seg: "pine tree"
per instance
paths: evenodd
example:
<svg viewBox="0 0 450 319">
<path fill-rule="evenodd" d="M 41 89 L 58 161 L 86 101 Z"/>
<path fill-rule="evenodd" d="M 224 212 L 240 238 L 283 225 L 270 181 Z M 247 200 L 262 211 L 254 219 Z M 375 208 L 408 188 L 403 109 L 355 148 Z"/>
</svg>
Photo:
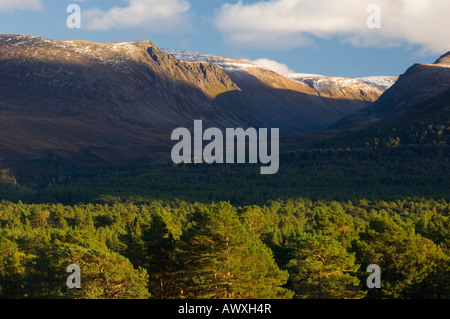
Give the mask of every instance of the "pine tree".
<svg viewBox="0 0 450 319">
<path fill-rule="evenodd" d="M 357 252 L 359 260 L 368 264 L 377 264 L 381 267 L 382 289 L 373 289 L 369 292 L 368 297 L 401 298 L 419 297 L 427 295 L 436 297 L 448 293 L 449 257 L 443 252 L 441 248 L 428 239 L 421 236 L 402 223 L 398 217 L 393 218 L 384 213 L 374 217 L 370 222 L 370 227 L 361 237 L 357 244 Z M 431 294 L 431 290 L 436 291 Z"/>
<path fill-rule="evenodd" d="M 180 289 L 176 280 L 178 265 L 176 258 L 176 250 L 175 252 L 176 243 L 162 215 L 156 214 L 153 218 L 149 229 L 144 233 L 143 238 L 145 247 L 147 254 L 146 266 L 150 275 L 149 288 L 154 298 L 165 299 L 178 297 L 180 293 Z"/>
<path fill-rule="evenodd" d="M 337 241 L 329 237 L 307 233 L 300 233 L 300 234 L 288 240 L 286 248 L 287 251 L 288 261 L 285 267 L 290 273 L 287 287 L 295 292 L 295 298 L 315 298 L 326 299 L 343 298 L 347 299 L 352 298 L 362 298 L 365 294 L 359 285 L 359 279 L 355 276 L 359 266 L 355 264 L 355 258 L 353 254 L 348 253 L 342 245 Z"/>
<path fill-rule="evenodd" d="M 53 261 L 57 270 L 56 276 L 61 284 L 53 293 L 54 296 L 66 297 L 84 299 L 145 299 L 150 297 L 147 287 L 148 277 L 146 270 L 142 268 L 134 269 L 129 260 L 120 255 L 105 248 L 99 247 L 84 247 L 74 244 L 59 244 L 55 249 Z M 67 276 L 66 269 L 70 264 L 75 264 L 79 266 L 81 270 L 81 289 L 68 290 L 65 286 Z"/>
<path fill-rule="evenodd" d="M 245 226 L 239 221 L 236 211 L 230 204 L 220 203 L 207 208 L 200 209 L 194 216 L 189 228 L 182 237 L 181 254 L 184 272 L 182 277 L 183 291 L 183 297 L 194 298 L 212 298 L 216 299 L 231 298 L 290 298 L 292 293 L 282 287 L 286 282 L 289 273 L 280 270 L 274 261 L 271 250 L 263 244 L 249 226 Z"/>
<path fill-rule="evenodd" d="M 350 247 L 352 240 L 357 239 L 357 233 L 355 226 L 351 217 L 340 210 L 332 210 L 328 208 L 317 207 L 314 211 L 313 215 L 308 224 L 308 228 L 313 232 L 319 235 L 327 236 L 338 241 L 346 248 Z"/>
<path fill-rule="evenodd" d="M 146 252 L 145 243 L 142 237 L 143 236 L 142 231 L 140 225 L 139 219 L 135 218 L 131 224 L 127 224 L 125 228 L 126 233 L 120 237 L 121 241 L 126 247 L 124 250 L 123 255 L 128 258 L 135 268 L 140 267 L 146 267 Z"/>
<path fill-rule="evenodd" d="M 27 255 L 19 251 L 19 250 L 16 244 L 5 238 L 0 238 L 0 298 L 22 298 L 28 294 L 24 286 L 24 278 L 26 274 L 25 264 L 27 259 Z"/>
</svg>

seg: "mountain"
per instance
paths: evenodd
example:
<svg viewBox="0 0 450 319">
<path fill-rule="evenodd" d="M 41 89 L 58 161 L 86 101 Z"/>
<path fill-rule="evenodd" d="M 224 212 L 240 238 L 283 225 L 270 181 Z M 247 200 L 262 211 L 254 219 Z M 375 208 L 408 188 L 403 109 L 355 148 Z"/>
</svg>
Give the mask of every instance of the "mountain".
<svg viewBox="0 0 450 319">
<path fill-rule="evenodd" d="M 25 35 L 0 35 L 0 159 L 36 158 L 53 155 L 85 163 L 103 163 L 117 164 L 143 157 L 167 156 L 167 151 L 171 144 L 170 133 L 176 127 L 192 127 L 194 119 L 202 119 L 205 125 L 219 127 L 279 127 L 281 133 L 296 134 L 324 129 L 341 118 L 365 107 L 378 98 L 382 91 L 371 86 L 358 85 L 355 89 L 362 94 L 355 94 L 351 89 L 343 90 L 338 94 L 323 91 L 264 68 L 245 62 L 206 55 L 210 59 L 200 60 L 198 55 L 191 59 L 181 56 L 179 51 L 163 51 L 150 41 L 119 43 L 98 43 L 76 40 L 59 41 Z"/>
<path fill-rule="evenodd" d="M 256 92 L 260 95 L 265 91 L 254 90 L 259 86 L 254 82 L 255 78 L 262 82 L 267 86 L 280 89 L 297 90 L 295 86 L 289 79 L 301 84 L 306 84 L 309 88 L 303 87 L 303 90 L 307 90 L 308 94 L 320 98 L 317 103 L 326 105 L 329 109 L 328 112 L 323 112 L 314 122 L 310 122 L 309 125 L 319 122 L 322 123 L 326 122 L 333 117 L 340 117 L 346 114 L 350 114 L 376 101 L 381 94 L 395 82 L 396 77 L 371 77 L 363 79 L 353 79 L 338 77 L 330 77 L 318 75 L 294 74 L 279 74 L 269 69 L 250 62 L 231 59 L 208 54 L 182 50 L 168 49 L 161 49 L 165 52 L 174 56 L 181 61 L 188 62 L 211 62 L 222 68 L 239 87 L 247 87 L 249 93 Z M 321 130 L 316 128 L 301 131 L 306 132 Z M 295 125 L 298 129 L 299 122 Z"/>
<path fill-rule="evenodd" d="M 434 64 L 425 64 L 419 63 L 415 64 L 402 74 L 392 87 L 385 91 L 375 103 L 363 109 L 340 120 L 331 126 L 329 130 L 358 130 L 372 125 L 376 123 L 386 123 L 403 119 L 409 119 L 415 116 L 417 120 L 424 116 L 428 116 L 433 115 L 437 117 L 447 114 L 450 101 L 448 97 L 450 90 L 450 51 L 442 56 Z M 435 105 L 442 105 L 441 109 L 434 108 L 433 112 L 426 114 L 423 111 L 419 117 L 417 112 L 419 108 L 430 111 L 427 106 L 432 104 Z"/>
<path fill-rule="evenodd" d="M 323 98 L 332 99 L 336 99 L 346 104 L 353 103 L 357 105 L 362 101 L 372 102 L 378 99 L 380 95 L 394 84 L 398 77 L 380 76 L 376 76 L 352 79 L 352 78 L 326 76 L 311 74 L 289 74 L 288 77 L 294 80 L 305 83 L 312 88 Z"/>
</svg>

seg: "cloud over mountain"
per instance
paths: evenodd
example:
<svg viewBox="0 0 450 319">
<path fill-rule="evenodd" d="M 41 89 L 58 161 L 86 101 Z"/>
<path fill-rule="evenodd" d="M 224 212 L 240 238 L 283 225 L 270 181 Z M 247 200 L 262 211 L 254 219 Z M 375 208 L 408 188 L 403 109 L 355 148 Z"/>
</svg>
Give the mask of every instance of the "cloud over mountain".
<svg viewBox="0 0 450 319">
<path fill-rule="evenodd" d="M 124 7 L 114 7 L 109 10 L 105 11 L 99 8 L 87 9 L 82 15 L 88 29 L 99 31 L 104 31 L 115 28 L 141 27 L 151 28 L 154 32 L 168 31 L 173 30 L 178 27 L 182 27 L 186 19 L 185 14 L 190 10 L 191 6 L 189 2 L 185 0 L 167 0 L 163 1 L 155 0 L 128 0 L 128 5 Z"/>
<path fill-rule="evenodd" d="M 258 1 L 247 5 L 242 1 L 232 4 L 226 3 L 218 11 L 215 18 L 215 25 L 225 36 L 230 43 L 258 48 L 292 48 L 312 45 L 316 39 L 326 39 L 335 38 L 351 43 L 356 46 L 380 47 L 400 45 L 400 43 L 420 46 L 420 50 L 435 53 L 450 50 L 450 40 L 447 33 L 450 28 L 450 20 L 447 16 L 450 11 L 450 2 L 446 0 L 376 0 L 337 0 L 272 0 L 270 1 Z M 375 3 L 381 7 L 381 29 L 368 29 L 367 20 L 371 13 L 367 11 L 368 6 Z"/>
<path fill-rule="evenodd" d="M 242 59 L 240 60 L 250 62 L 269 69 L 279 73 L 282 74 L 289 74 L 294 73 L 294 71 L 290 69 L 287 65 L 270 59 L 264 58 L 260 58 L 262 59 L 251 60 L 253 61 L 246 59 Z"/>
</svg>

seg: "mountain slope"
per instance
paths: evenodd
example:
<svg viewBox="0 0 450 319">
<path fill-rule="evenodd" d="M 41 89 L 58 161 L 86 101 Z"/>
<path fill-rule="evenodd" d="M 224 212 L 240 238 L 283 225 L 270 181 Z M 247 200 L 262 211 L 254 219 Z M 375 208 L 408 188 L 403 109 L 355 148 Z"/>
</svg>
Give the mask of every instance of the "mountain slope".
<svg viewBox="0 0 450 319">
<path fill-rule="evenodd" d="M 279 127 L 281 133 L 300 133 L 321 130 L 345 116 L 368 105 L 376 98 L 376 93 L 366 100 L 351 95 L 323 96 L 308 85 L 288 78 L 272 71 L 240 62 L 219 58 L 208 61 L 187 61 L 162 51 L 149 41 L 131 43 L 95 43 L 75 40 L 59 41 L 24 35 L 0 35 L 0 158 L 5 159 L 42 157 L 51 154 L 84 162 L 120 163 L 141 157 L 166 155 L 171 144 L 170 133 L 176 127 L 192 127 L 194 119 L 204 119 L 205 126 L 228 127 Z M 236 68 L 233 63 L 241 65 Z"/>
<path fill-rule="evenodd" d="M 272 98 L 268 97 L 264 86 L 275 89 L 279 89 L 305 93 L 313 98 L 301 95 L 301 99 L 307 101 L 299 101 L 309 112 L 309 116 L 291 125 L 299 127 L 307 126 L 308 130 L 301 130 L 302 133 L 312 131 L 322 130 L 324 125 L 328 122 L 359 110 L 375 101 L 388 87 L 377 85 L 362 81 L 351 79 L 334 77 L 316 76 L 312 80 L 302 74 L 295 74 L 283 75 L 272 71 L 267 68 L 245 61 L 236 60 L 202 53 L 170 49 L 161 49 L 166 53 L 174 55 L 177 59 L 187 62 L 211 62 L 221 67 L 240 88 L 247 88 L 246 92 L 252 96 L 261 106 L 269 101 L 274 106 L 279 103 L 278 97 Z M 385 76 L 385 82 L 391 81 L 390 86 L 397 79 Z M 318 103 L 325 107 L 326 113 L 321 108 L 311 107 Z M 279 112 L 274 112 L 270 117 L 275 118 L 279 116 Z M 383 77 L 373 77 L 372 82 Z M 292 101 L 283 101 L 284 106 Z M 264 111 L 270 113 L 270 108 Z M 294 95 L 290 99 L 297 99 Z M 286 133 L 295 133 L 295 131 L 290 131 Z"/>
<path fill-rule="evenodd" d="M 288 77 L 300 82 L 305 83 L 316 91 L 320 97 L 326 101 L 331 99 L 336 106 L 340 109 L 353 105 L 356 112 L 359 108 L 361 101 L 363 101 L 370 103 L 376 101 L 384 91 L 386 91 L 398 79 L 395 77 L 371 77 L 356 79 L 308 74 L 289 74 Z"/>
<path fill-rule="evenodd" d="M 450 52 L 440 57 L 434 64 L 416 64 L 409 68 L 404 74 L 400 76 L 397 82 L 389 89 L 374 103 L 368 107 L 342 119 L 330 127 L 331 130 L 337 130 L 348 129 L 357 130 L 374 124 L 380 122 L 387 122 L 395 120 L 408 115 L 408 110 L 429 100 L 439 97 L 450 89 Z"/>
</svg>

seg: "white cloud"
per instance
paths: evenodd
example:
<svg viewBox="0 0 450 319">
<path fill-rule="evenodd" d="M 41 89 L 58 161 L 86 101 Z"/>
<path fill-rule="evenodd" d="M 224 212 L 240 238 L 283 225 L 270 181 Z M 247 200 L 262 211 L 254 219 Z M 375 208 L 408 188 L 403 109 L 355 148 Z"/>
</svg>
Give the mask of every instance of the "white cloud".
<svg viewBox="0 0 450 319">
<path fill-rule="evenodd" d="M 241 1 L 234 4 L 224 4 L 218 11 L 215 18 L 215 25 L 225 36 L 227 40 L 233 44 L 261 48 L 289 48 L 313 45 L 316 38 L 326 39 L 335 38 L 349 42 L 356 46 L 379 47 L 397 45 L 404 43 L 421 46 L 422 50 L 434 53 L 439 53 L 450 50 L 450 20 L 448 16 L 450 12 L 450 0 L 313 0 L 271 0 L 269 1 L 260 1 L 250 4 L 245 4 Z M 367 20 L 370 14 L 366 11 L 369 4 L 378 4 L 381 8 L 381 29 L 368 29 Z"/>
<path fill-rule="evenodd" d="M 295 72 L 289 68 L 286 64 L 283 64 L 276 61 L 265 58 L 254 60 L 242 59 L 240 60 L 250 62 L 252 63 L 272 70 L 281 74 L 290 74 Z"/>
<path fill-rule="evenodd" d="M 24 10 L 28 9 L 35 10 L 35 11 L 42 10 L 43 6 L 41 2 L 41 0 L 0 0 L 0 11 L 7 11 L 19 9 L 20 10 Z"/>
<path fill-rule="evenodd" d="M 89 9 L 83 12 L 83 21 L 88 29 L 100 31 L 105 31 L 114 28 L 141 27 L 157 32 L 174 30 L 175 28 L 184 26 L 186 19 L 185 15 L 190 9 L 190 3 L 185 0 L 128 0 L 129 4 L 125 7 L 113 7 L 108 11 L 104 11 L 98 8 Z"/>
</svg>

